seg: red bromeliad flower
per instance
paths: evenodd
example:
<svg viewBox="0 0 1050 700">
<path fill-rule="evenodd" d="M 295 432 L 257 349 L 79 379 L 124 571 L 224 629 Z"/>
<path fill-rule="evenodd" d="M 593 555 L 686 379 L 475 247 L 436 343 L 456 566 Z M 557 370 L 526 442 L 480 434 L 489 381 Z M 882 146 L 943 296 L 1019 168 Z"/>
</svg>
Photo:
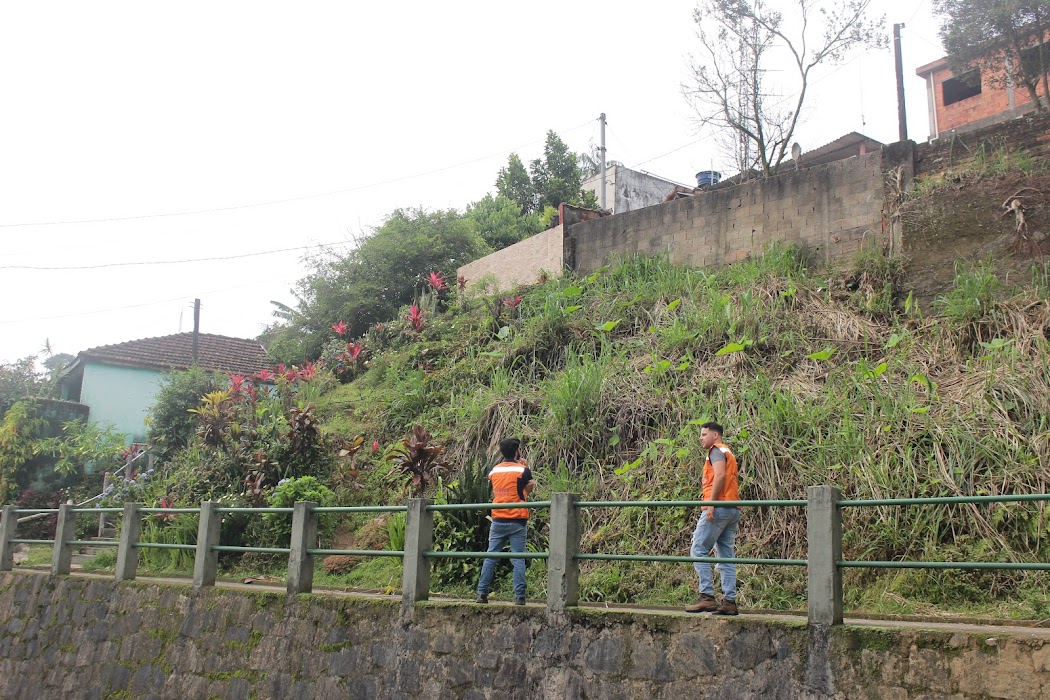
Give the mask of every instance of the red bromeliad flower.
<svg viewBox="0 0 1050 700">
<path fill-rule="evenodd" d="M 439 292 L 447 288 L 447 284 L 442 275 L 439 272 L 433 271 L 429 274 L 428 283 L 434 290 Z"/>
<path fill-rule="evenodd" d="M 375 452 L 379 450 L 380 446 L 380 444 L 378 438 L 373 441 L 371 448 L 372 452 Z"/>
<path fill-rule="evenodd" d="M 406 318 L 412 328 L 416 333 L 420 333 L 423 329 L 424 323 L 424 316 L 422 311 L 418 306 L 412 305 L 406 314 Z"/>
<path fill-rule="evenodd" d="M 504 305 L 512 309 L 516 309 L 522 300 L 522 298 L 519 294 L 519 296 L 509 297 L 503 299 L 502 301 Z"/>
<path fill-rule="evenodd" d="M 382 323 L 380 323 L 376 325 L 376 331 L 379 333 L 383 333 L 384 329 L 384 327 Z"/>
<path fill-rule="evenodd" d="M 348 328 L 344 321 L 341 320 L 336 323 L 332 324 L 332 328 L 339 337 L 343 336 L 346 332 Z"/>
<path fill-rule="evenodd" d="M 275 375 L 271 370 L 267 369 L 263 369 L 258 373 L 257 377 L 259 381 L 264 382 L 270 382 L 275 379 Z"/>
<path fill-rule="evenodd" d="M 355 342 L 347 343 L 346 351 L 351 362 L 356 362 L 358 358 L 363 350 L 363 346 Z"/>
<path fill-rule="evenodd" d="M 460 292 L 464 291 L 468 280 L 462 275 L 457 275 L 457 285 Z"/>
<path fill-rule="evenodd" d="M 303 366 L 296 374 L 296 377 L 304 381 L 308 381 L 314 378 L 317 373 L 317 368 L 315 363 L 307 361 Z"/>
<path fill-rule="evenodd" d="M 231 395 L 239 395 L 243 389 L 246 377 L 240 374 L 232 374 L 230 377 L 230 387 Z"/>
</svg>

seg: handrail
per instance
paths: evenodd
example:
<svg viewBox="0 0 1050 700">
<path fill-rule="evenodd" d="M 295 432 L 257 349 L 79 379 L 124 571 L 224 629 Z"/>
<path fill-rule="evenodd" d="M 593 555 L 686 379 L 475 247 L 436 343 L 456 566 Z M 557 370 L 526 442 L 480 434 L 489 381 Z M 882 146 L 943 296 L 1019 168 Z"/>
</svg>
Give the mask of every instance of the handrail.
<svg viewBox="0 0 1050 700">
<path fill-rule="evenodd" d="M 68 573 L 71 548 L 79 546 L 112 547 L 118 548 L 117 580 L 133 579 L 137 562 L 134 549 L 195 551 L 194 585 L 213 585 L 218 553 L 269 553 L 289 557 L 288 589 L 291 594 L 311 591 L 314 556 L 394 557 L 404 560 L 404 601 L 410 603 L 427 599 L 430 561 L 445 559 L 523 559 L 548 561 L 548 604 L 557 610 L 576 603 L 576 584 L 565 585 L 565 575 L 578 576 L 581 561 L 615 561 L 677 564 L 695 563 L 806 567 L 810 581 L 809 616 L 813 624 L 837 624 L 841 622 L 841 570 L 848 568 L 958 570 L 1015 570 L 1050 571 L 1050 562 L 930 561 L 869 561 L 844 559 L 841 554 L 841 513 L 845 508 L 997 503 L 1050 503 L 1050 494 L 1019 494 L 861 499 L 842 499 L 834 487 L 809 487 L 807 499 L 713 501 L 695 500 L 637 501 L 581 501 L 572 494 L 554 494 L 552 500 L 512 503 L 436 504 L 412 498 L 407 505 L 324 506 L 298 502 L 294 507 L 223 507 L 207 501 L 198 508 L 133 507 L 87 508 L 66 505 L 61 508 L 33 509 L 4 508 L 4 524 L 0 534 L 0 565 L 10 566 L 10 544 L 53 545 L 52 572 Z M 579 519 L 586 508 L 683 508 L 709 507 L 805 507 L 809 537 L 807 558 L 720 557 L 579 552 Z M 456 511 L 494 511 L 514 508 L 549 509 L 551 526 L 549 551 L 515 552 L 449 551 L 432 549 L 434 513 Z M 403 550 L 365 550 L 315 547 L 317 520 L 320 516 L 351 513 L 406 513 L 406 538 Z M 85 513 L 133 513 L 139 515 L 198 514 L 200 539 L 195 545 L 141 541 L 139 519 L 122 529 L 120 542 L 75 539 L 75 516 Z M 292 528 L 291 542 L 285 547 L 219 545 L 222 515 L 232 513 L 290 515 Z M 38 516 L 59 515 L 55 540 L 20 539 L 14 536 L 21 513 Z M 813 596 L 815 579 L 821 594 Z"/>
</svg>

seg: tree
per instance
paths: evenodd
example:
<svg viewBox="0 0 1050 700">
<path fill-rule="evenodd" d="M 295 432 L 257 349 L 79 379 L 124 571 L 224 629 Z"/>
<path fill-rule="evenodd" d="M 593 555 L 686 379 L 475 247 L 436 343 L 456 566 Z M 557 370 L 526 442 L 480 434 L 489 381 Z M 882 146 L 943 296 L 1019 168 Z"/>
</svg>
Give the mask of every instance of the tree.
<svg viewBox="0 0 1050 700">
<path fill-rule="evenodd" d="M 496 182 L 497 192 L 502 196 L 517 204 L 522 215 L 527 215 L 535 210 L 534 192 L 529 174 L 519 156 L 515 153 L 511 153 L 506 167 L 500 169 Z"/>
<path fill-rule="evenodd" d="M 400 307 L 412 301 L 430 272 L 436 271 L 453 280 L 459 266 L 492 252 L 471 220 L 454 210 L 428 212 L 422 209 L 398 209 L 354 250 L 344 255 L 330 250 L 312 260 L 312 271 L 296 284 L 296 306 L 278 304 L 278 311 L 292 323 L 280 323 L 268 329 L 262 336 L 270 355 L 279 361 L 294 362 L 319 357 L 324 342 L 332 337 L 331 325 L 342 320 L 347 324 L 346 337 L 361 335 L 373 324 L 395 318 Z"/>
<path fill-rule="evenodd" d="M 784 13 L 772 9 L 762 0 L 706 0 L 694 12 L 700 43 L 705 50 L 702 58 L 691 63 L 693 81 L 684 87 L 685 96 L 692 101 L 702 127 L 712 127 L 721 131 L 742 171 L 759 168 L 765 177 L 775 174 L 790 148 L 814 70 L 821 66 L 841 62 L 854 48 L 886 46 L 886 37 L 878 32 L 883 20 L 869 18 L 868 11 L 872 0 L 842 0 L 831 7 L 821 7 L 819 0 L 790 0 L 793 10 L 791 20 L 785 22 Z M 779 88 L 792 96 L 783 98 L 771 92 L 767 77 L 769 63 L 776 58 L 778 51 L 787 53 L 789 60 L 777 62 L 787 79 Z"/>
<path fill-rule="evenodd" d="M 500 250 L 542 230 L 540 218 L 536 213 L 522 214 L 517 203 L 502 195 L 494 197 L 490 194 L 469 207 L 466 215 L 475 227 L 477 232 L 493 250 Z"/>
<path fill-rule="evenodd" d="M 561 202 L 579 205 L 593 204 L 593 197 L 587 198 L 581 188 L 583 177 L 579 156 L 571 151 L 553 130 L 549 130 L 546 136 L 543 157 L 532 160 L 527 173 L 519 155 L 511 153 L 507 166 L 500 169 L 496 182 L 498 193 L 516 203 L 523 215 L 541 212 L 547 207 L 557 208 Z"/>
<path fill-rule="evenodd" d="M 38 356 L 30 355 L 12 363 L 0 364 L 0 419 L 9 408 L 17 402 L 28 397 L 38 396 L 45 392 L 46 382 L 36 366 Z"/>
<path fill-rule="evenodd" d="M 994 86 L 1023 85 L 1038 111 L 1048 110 L 1047 97 L 1050 93 L 1047 74 L 1050 69 L 1050 48 L 1045 41 L 1050 25 L 1050 6 L 1040 0 L 936 0 L 935 10 L 943 19 L 940 32 L 951 70 L 958 76 L 964 76 L 975 68 L 980 71 L 980 79 Z M 1041 82 L 1044 98 L 1040 99 L 1038 89 Z"/>
</svg>

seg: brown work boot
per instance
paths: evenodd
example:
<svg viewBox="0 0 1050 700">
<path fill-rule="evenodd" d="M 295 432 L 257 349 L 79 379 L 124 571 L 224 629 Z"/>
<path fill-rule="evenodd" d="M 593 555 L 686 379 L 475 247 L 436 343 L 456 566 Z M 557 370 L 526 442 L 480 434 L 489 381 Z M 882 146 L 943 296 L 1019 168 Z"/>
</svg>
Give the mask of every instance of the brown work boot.
<svg viewBox="0 0 1050 700">
<path fill-rule="evenodd" d="M 700 594 L 698 600 L 693 604 L 685 607 L 684 610 L 689 613 L 712 612 L 719 608 L 716 600 L 713 596 L 705 594 Z"/>
<path fill-rule="evenodd" d="M 738 615 L 738 608 L 736 603 L 734 600 L 724 599 L 722 602 L 713 613 L 714 615 L 733 616 Z"/>
</svg>

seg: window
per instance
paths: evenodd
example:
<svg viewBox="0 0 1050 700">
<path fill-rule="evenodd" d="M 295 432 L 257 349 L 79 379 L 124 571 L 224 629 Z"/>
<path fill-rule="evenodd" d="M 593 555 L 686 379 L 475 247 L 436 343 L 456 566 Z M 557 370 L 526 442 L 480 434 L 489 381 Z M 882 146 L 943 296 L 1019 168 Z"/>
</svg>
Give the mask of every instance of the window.
<svg viewBox="0 0 1050 700">
<path fill-rule="evenodd" d="M 980 70 L 972 70 L 959 76 L 943 81 L 942 85 L 944 106 L 948 106 L 982 93 Z"/>
<path fill-rule="evenodd" d="M 1029 75 L 1039 77 L 1050 68 L 1050 42 L 1037 45 L 1021 50 L 1021 59 L 1024 72 Z"/>
</svg>

